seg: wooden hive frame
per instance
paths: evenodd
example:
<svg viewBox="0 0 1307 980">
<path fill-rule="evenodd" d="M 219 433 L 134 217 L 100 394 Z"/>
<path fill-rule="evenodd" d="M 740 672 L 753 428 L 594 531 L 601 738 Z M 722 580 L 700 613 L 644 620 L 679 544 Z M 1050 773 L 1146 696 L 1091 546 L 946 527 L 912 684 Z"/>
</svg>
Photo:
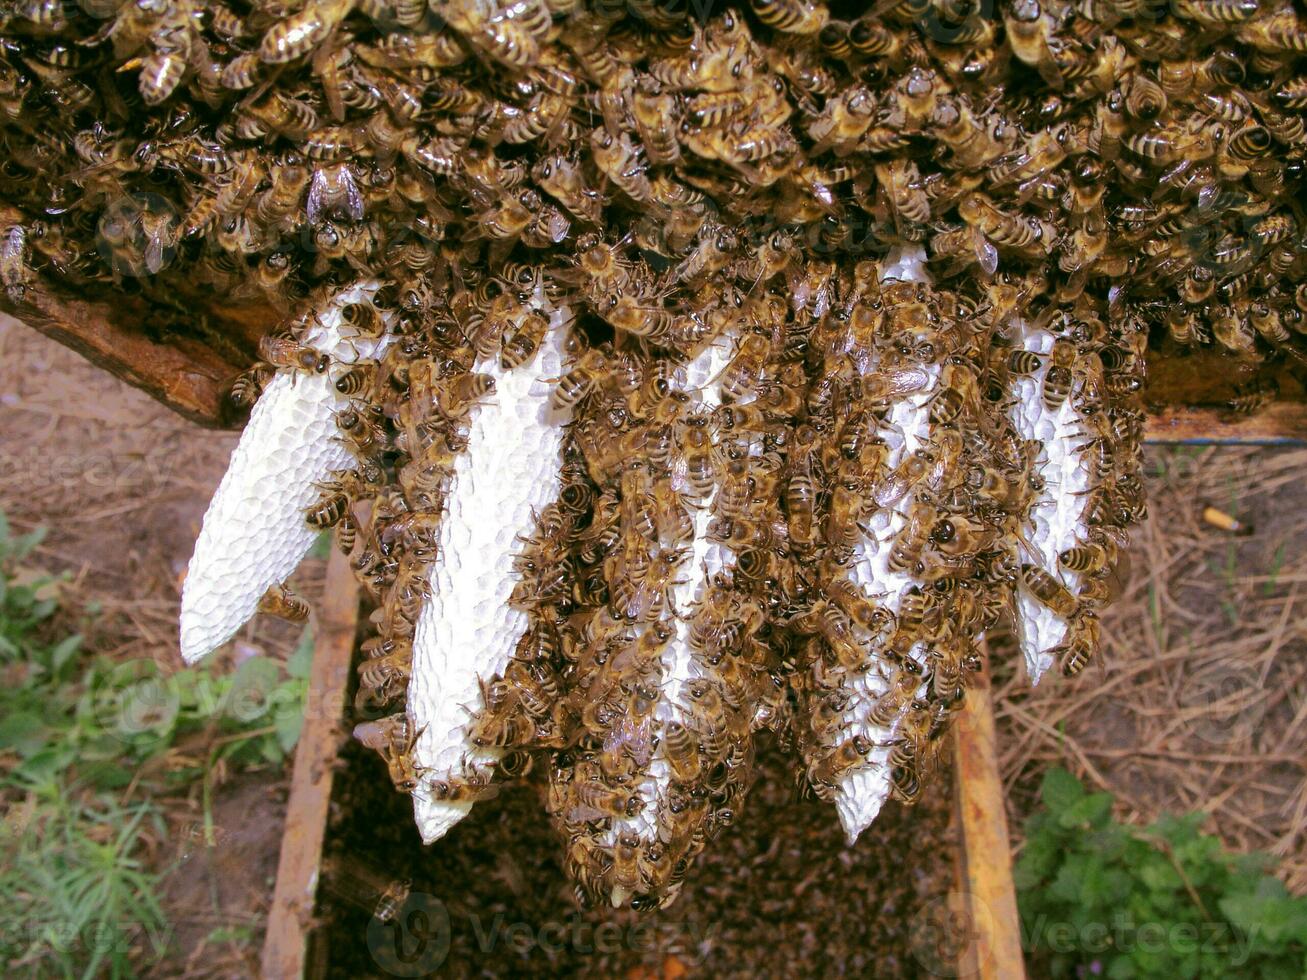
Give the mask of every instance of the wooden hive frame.
<svg viewBox="0 0 1307 980">
<path fill-rule="evenodd" d="M 18 303 L 0 293 L 0 308 L 63 344 L 197 424 L 217 428 L 238 427 L 225 398 L 235 377 L 253 360 L 259 338 L 282 319 L 275 311 L 259 303 L 215 300 L 186 285 L 167 304 L 150 295 L 150 283 L 129 296 L 105 289 L 75 297 L 38 280 Z M 264 949 L 264 975 L 291 978 L 302 974 L 331 793 L 333 759 L 346 734 L 344 692 L 353 653 L 359 596 L 345 558 L 333 552 L 308 697 L 313 708 L 296 752 L 278 875 Z M 955 800 L 962 832 L 958 866 L 958 893 L 969 906 L 972 932 L 961 948 L 960 975 L 1009 979 L 1024 976 L 1006 821 L 987 675 L 983 676 L 955 732 Z M 1237 420 L 1226 418 L 1219 407 L 1229 395 L 1235 380 L 1213 351 L 1160 359 L 1150 365 L 1146 442 L 1278 444 L 1307 441 L 1307 390 L 1284 365 L 1269 366 L 1280 386 L 1280 398 L 1255 415 Z M 16 215 L 0 205 L 0 222 L 12 221 Z"/>
<path fill-rule="evenodd" d="M 170 304 L 158 303 L 144 288 L 133 296 L 102 288 L 93 295 L 73 297 L 41 280 L 32 284 L 18 304 L 0 292 L 0 309 L 62 343 L 196 423 L 209 427 L 238 427 L 225 398 L 235 377 L 253 362 L 259 338 L 274 329 L 284 318 L 265 304 L 208 297 L 197 287 L 169 282 Z M 1307 389 L 1285 363 L 1264 368 L 1280 385 L 1280 397 L 1255 415 L 1237 419 L 1226 418 L 1221 408 L 1238 379 L 1222 355 L 1210 349 L 1187 355 L 1154 359 L 1150 364 L 1145 399 L 1150 408 L 1146 442 L 1193 442 L 1281 443 L 1307 440 Z M 16 212 L 0 204 L 0 226 L 17 218 Z"/>
</svg>

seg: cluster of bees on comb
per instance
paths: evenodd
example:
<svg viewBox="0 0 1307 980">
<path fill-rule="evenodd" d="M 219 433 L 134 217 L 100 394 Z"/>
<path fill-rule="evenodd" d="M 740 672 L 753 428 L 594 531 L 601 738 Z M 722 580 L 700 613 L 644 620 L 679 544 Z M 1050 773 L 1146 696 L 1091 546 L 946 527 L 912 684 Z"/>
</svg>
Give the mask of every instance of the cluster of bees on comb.
<svg viewBox="0 0 1307 980">
<path fill-rule="evenodd" d="M 0 238 L 0 282 L 18 311 L 40 275 L 165 295 L 180 276 L 237 298 L 261 297 L 288 317 L 232 392 L 245 408 L 276 375 L 329 373 L 342 399 L 336 425 L 359 464 L 335 474 L 305 519 L 337 537 L 378 604 L 358 675 L 363 731 L 401 789 L 460 804 L 494 793 L 491 777 L 546 760 L 549 802 L 580 897 L 654 908 L 673 900 L 699 850 L 738 816 L 751 777 L 755 735 L 769 729 L 795 750 L 799 785 L 834 804 L 853 838 L 888 797 L 916 801 L 981 660 L 977 639 L 1008 616 L 1033 677 L 1054 663 L 1073 676 L 1093 658 L 1128 529 L 1146 514 L 1139 462 L 1144 364 L 1150 331 L 1162 349 L 1216 344 L 1247 374 L 1273 358 L 1302 359 L 1307 270 L 1299 189 L 1307 140 L 1307 25 L 1292 4 L 1256 0 L 889 0 L 871 7 L 768 0 L 688 10 L 647 0 L 615 4 L 568 0 L 14 0 L 0 9 L 0 126 L 4 203 L 21 217 Z M 549 401 L 565 414 L 554 497 L 520 533 L 509 604 L 528 621 L 508 660 L 479 680 L 460 767 L 430 778 L 413 753 L 422 732 L 406 704 L 421 611 L 433 597 L 452 480 L 474 420 L 555 340 L 564 353 Z M 316 321 L 344 286 L 375 283 L 338 310 L 348 359 L 312 341 Z M 1231 409 L 1251 411 L 1272 392 L 1251 379 Z M 295 607 L 281 591 L 264 608 Z"/>
</svg>

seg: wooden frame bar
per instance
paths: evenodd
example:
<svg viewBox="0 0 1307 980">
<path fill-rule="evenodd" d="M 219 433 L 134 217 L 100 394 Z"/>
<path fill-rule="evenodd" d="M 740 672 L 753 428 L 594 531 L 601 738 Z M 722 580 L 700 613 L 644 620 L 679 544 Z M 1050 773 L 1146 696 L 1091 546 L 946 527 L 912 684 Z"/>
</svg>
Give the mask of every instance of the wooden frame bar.
<svg viewBox="0 0 1307 980">
<path fill-rule="evenodd" d="M 10 302 L 0 290 L 0 309 L 59 342 L 193 422 L 208 427 L 224 427 L 231 423 L 224 412 L 225 397 L 239 369 L 218 357 L 212 349 L 199 342 L 181 343 L 170 337 L 153 340 L 145 332 L 124 328 L 119 322 L 134 313 L 144 321 L 150 315 L 145 305 L 125 297 L 121 308 L 111 308 L 109 302 L 94 300 L 71 300 L 59 298 L 35 286 L 28 289 L 22 303 Z"/>
<path fill-rule="evenodd" d="M 1187 407 L 1167 408 L 1149 416 L 1145 432 L 1145 442 L 1153 443 L 1299 444 L 1307 441 L 1307 404 L 1289 401 L 1279 401 L 1271 404 L 1257 414 L 1236 420 L 1229 419 L 1216 409 Z"/>
<path fill-rule="evenodd" d="M 967 909 L 969 934 L 960 939 L 958 975 L 986 980 L 1022 980 L 1025 976 L 1020 928 L 1011 865 L 1011 849 L 1006 813 L 1006 802 L 997 759 L 996 735 L 987 658 L 968 693 L 955 729 L 955 802 L 960 830 L 958 865 L 959 890 Z"/>
<path fill-rule="evenodd" d="M 0 290 L 0 308 L 62 343 L 191 420 L 209 427 L 239 426 L 225 402 L 233 378 L 253 361 L 258 338 L 274 329 L 282 316 L 259 302 L 216 301 L 197 284 L 185 281 L 144 284 L 155 293 L 170 296 L 176 308 L 166 309 L 142 292 L 132 295 L 102 291 L 73 297 L 43 280 L 32 283 L 21 303 L 14 303 Z M 1307 393 L 1294 375 L 1282 366 L 1271 372 L 1282 387 L 1283 397 L 1252 416 L 1231 420 L 1217 406 L 1230 394 L 1231 380 L 1218 355 L 1209 351 L 1196 356 L 1164 359 L 1150 375 L 1146 396 L 1156 408 L 1149 416 L 1144 439 L 1151 443 L 1218 442 L 1261 444 L 1307 441 Z M 18 218 L 14 210 L 0 205 L 0 225 Z M 177 325 L 178 309 L 186 311 L 188 323 Z"/>
<path fill-rule="evenodd" d="M 295 980 L 303 975 L 307 938 L 313 914 L 337 755 L 346 735 L 342 723 L 359 613 L 359 591 L 346 555 L 334 548 L 328 561 L 324 595 L 319 608 L 313 663 L 302 731 L 296 750 L 273 902 L 269 914 L 262 958 L 262 976 L 279 980 Z"/>
</svg>

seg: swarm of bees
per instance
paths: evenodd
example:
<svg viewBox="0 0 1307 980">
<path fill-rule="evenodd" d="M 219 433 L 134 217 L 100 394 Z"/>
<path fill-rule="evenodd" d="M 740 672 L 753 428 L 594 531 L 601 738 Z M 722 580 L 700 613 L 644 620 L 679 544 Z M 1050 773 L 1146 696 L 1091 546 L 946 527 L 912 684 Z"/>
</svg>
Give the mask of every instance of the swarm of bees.
<svg viewBox="0 0 1307 980">
<path fill-rule="evenodd" d="M 420 785 L 405 702 L 417 617 L 430 593 L 444 498 L 473 413 L 496 396 L 494 375 L 526 364 L 551 329 L 566 330 L 569 359 L 553 398 L 573 413 L 559 462 L 559 493 L 520 542 L 512 601 L 532 622 L 502 675 L 485 678 L 468 740 L 501 751 L 501 774 L 548 764 L 548 799 L 581 898 L 659 908 L 675 897 L 697 853 L 741 812 L 758 732 L 772 730 L 797 753 L 799 786 L 836 803 L 852 835 L 866 823 L 869 779 L 908 804 L 918 798 L 981 659 L 977 639 L 1007 615 L 1026 625 L 1025 654 L 1035 676 L 1050 660 L 1073 676 L 1093 658 L 1128 528 L 1145 515 L 1139 459 L 1145 350 L 1217 345 L 1243 371 L 1277 358 L 1301 359 L 1307 309 L 1307 231 L 1298 198 L 1307 138 L 1307 24 L 1291 4 L 1259 1 L 890 0 L 866 11 L 795 0 L 708 7 L 706 19 L 643 0 L 615 6 L 566 0 L 83 0 L 18 0 L 0 10 L 0 195 L 25 218 L 0 234 L 0 282 L 18 307 L 40 274 L 164 294 L 179 275 L 235 297 L 261 297 L 288 317 L 231 393 L 246 408 L 275 372 L 334 373 L 340 434 L 359 462 L 327 482 L 304 520 L 331 529 L 378 605 L 359 671 L 360 737 L 380 752 L 398 789 Z M 383 343 L 345 370 L 305 339 L 326 296 L 365 276 L 383 285 L 341 312 L 349 333 Z M 439 783 L 442 800 L 475 800 L 495 791 L 484 768 Z M 1248 379 L 1229 409 L 1255 411 L 1274 386 Z M 303 616 L 299 599 L 276 591 L 263 608 Z M 548 311 L 567 307 L 572 324 L 552 327 Z"/>
</svg>

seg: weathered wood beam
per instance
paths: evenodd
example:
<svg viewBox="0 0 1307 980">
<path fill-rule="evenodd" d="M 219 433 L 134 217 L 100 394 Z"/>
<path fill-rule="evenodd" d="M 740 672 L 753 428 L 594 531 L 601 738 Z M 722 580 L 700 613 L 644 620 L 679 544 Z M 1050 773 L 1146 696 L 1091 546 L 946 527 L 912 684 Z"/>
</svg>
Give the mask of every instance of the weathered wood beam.
<svg viewBox="0 0 1307 980">
<path fill-rule="evenodd" d="M 137 309 L 138 303 L 130 296 L 111 306 L 108 302 L 57 297 L 36 286 L 29 288 L 23 302 L 13 303 L 0 295 L 0 310 L 58 341 L 125 382 L 141 390 L 188 419 L 206 427 L 228 427 L 235 421 L 226 410 L 226 394 L 238 369 L 202 343 L 188 339 L 156 341 L 125 324 L 148 317 L 149 309 Z"/>
<path fill-rule="evenodd" d="M 333 548 L 328 564 L 323 598 L 320 602 L 314 653 L 302 731 L 296 749 L 275 889 L 269 916 L 262 957 L 263 977 L 293 980 L 303 975 L 306 952 L 306 939 L 312 923 L 337 755 L 346 736 L 343 720 L 359 610 L 359 590 L 347 556 Z"/>
<path fill-rule="evenodd" d="M 964 913 L 955 924 L 959 934 L 951 937 L 959 952 L 958 976 L 975 976 L 985 980 L 1024 980 L 1025 969 L 1012 868 L 1005 795 L 998 765 L 997 741 L 987 658 L 986 663 L 967 692 L 965 703 L 955 727 L 955 802 L 961 828 L 958 872 Z"/>
</svg>

